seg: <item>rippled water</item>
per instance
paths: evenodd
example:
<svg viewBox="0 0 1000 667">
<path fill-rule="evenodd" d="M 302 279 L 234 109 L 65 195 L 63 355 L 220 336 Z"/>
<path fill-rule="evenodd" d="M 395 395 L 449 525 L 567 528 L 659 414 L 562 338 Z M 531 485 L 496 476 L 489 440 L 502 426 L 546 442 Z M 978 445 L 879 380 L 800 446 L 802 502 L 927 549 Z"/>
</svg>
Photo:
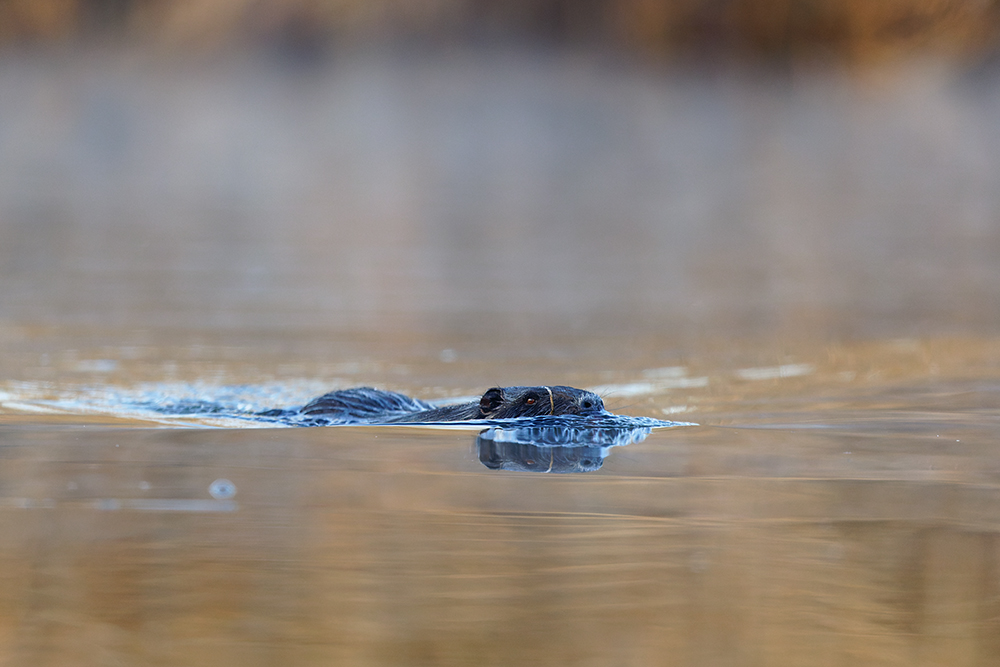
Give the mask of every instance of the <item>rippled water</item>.
<svg viewBox="0 0 1000 667">
<path fill-rule="evenodd" d="M 295 72 L 252 60 L 197 65 L 117 54 L 3 54 L 1 68 L 0 155 L 0 660 L 5 664 L 174 664 L 987 665 L 1000 655 L 1000 227 L 1000 102 L 995 74 L 924 63 L 860 79 L 828 71 L 779 75 L 655 71 L 585 56 L 502 52 L 485 54 L 346 54 L 324 68 Z M 594 443 L 593 431 L 555 430 L 559 423 L 281 428 L 235 414 L 299 405 L 332 389 L 372 384 L 440 403 L 476 395 L 495 385 L 557 383 L 593 389 L 622 417 L 695 423 Z M 163 405 L 215 405 L 223 411 L 168 414 Z"/>
</svg>

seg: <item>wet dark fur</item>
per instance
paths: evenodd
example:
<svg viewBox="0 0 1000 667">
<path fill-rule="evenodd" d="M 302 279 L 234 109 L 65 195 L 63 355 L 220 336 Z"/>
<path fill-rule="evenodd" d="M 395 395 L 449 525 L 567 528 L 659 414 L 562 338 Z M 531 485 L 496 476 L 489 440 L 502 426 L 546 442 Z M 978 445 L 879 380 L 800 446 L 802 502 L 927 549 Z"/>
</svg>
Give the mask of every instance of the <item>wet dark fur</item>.
<svg viewBox="0 0 1000 667">
<path fill-rule="evenodd" d="M 478 401 L 437 407 L 425 402 L 398 393 L 365 387 L 336 391 L 323 395 L 301 408 L 300 414 L 312 416 L 323 416 L 370 423 L 441 422 L 492 419 L 507 419 L 548 415 L 594 415 L 607 414 L 601 398 L 594 393 L 566 386 L 517 387 L 495 387 L 486 391 Z"/>
</svg>

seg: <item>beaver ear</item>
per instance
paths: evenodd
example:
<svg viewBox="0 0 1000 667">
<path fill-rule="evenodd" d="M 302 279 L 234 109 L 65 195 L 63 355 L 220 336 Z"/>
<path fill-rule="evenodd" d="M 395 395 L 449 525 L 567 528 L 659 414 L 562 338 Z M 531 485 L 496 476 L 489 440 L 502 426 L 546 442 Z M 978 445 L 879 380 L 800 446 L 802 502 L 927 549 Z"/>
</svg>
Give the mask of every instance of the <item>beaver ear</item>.
<svg viewBox="0 0 1000 667">
<path fill-rule="evenodd" d="M 503 390 L 499 387 L 495 387 L 486 391 L 481 398 L 480 403 L 480 410 L 484 415 L 492 412 L 502 405 L 503 401 Z"/>
</svg>

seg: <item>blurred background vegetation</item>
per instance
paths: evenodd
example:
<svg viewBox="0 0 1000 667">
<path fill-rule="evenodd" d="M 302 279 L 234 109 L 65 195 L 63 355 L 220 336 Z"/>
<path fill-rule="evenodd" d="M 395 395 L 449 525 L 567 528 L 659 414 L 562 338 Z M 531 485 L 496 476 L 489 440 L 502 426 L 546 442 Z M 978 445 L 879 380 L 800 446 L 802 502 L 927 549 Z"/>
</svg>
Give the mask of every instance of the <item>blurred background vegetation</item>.
<svg viewBox="0 0 1000 667">
<path fill-rule="evenodd" d="M 866 63 L 923 51 L 974 59 L 992 51 L 1000 40 L 1000 0 L 619 0 L 0 0 L 0 41 L 9 44 L 90 40 L 113 40 L 186 50 L 269 44 L 314 55 L 332 47 L 386 40 L 407 43 L 480 43 L 502 38 L 541 40 L 556 44 L 598 46 L 662 58 L 715 56 L 784 61 L 801 58 Z"/>
</svg>

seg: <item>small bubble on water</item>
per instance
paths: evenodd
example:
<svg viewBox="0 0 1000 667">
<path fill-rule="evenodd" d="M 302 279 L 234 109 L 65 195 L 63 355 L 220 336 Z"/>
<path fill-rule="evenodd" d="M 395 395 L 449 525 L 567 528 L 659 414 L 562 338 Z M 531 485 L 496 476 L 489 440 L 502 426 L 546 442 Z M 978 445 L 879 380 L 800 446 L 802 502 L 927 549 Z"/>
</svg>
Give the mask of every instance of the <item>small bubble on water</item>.
<svg viewBox="0 0 1000 667">
<path fill-rule="evenodd" d="M 213 481 L 210 485 L 208 489 L 211 496 L 216 499 L 228 499 L 234 497 L 237 490 L 235 484 L 227 479 L 221 478 Z"/>
<path fill-rule="evenodd" d="M 440 361 L 444 363 L 452 363 L 457 361 L 458 356 L 455 350 L 451 349 L 444 349 L 440 352 L 439 357 Z"/>
<path fill-rule="evenodd" d="M 151 488 L 151 484 L 147 481 L 141 481 L 138 486 L 142 490 L 148 490 Z"/>
<path fill-rule="evenodd" d="M 692 572 L 699 573 L 703 572 L 708 569 L 710 563 L 707 555 L 703 552 L 698 551 L 692 554 L 689 559 L 689 568 Z"/>
</svg>

